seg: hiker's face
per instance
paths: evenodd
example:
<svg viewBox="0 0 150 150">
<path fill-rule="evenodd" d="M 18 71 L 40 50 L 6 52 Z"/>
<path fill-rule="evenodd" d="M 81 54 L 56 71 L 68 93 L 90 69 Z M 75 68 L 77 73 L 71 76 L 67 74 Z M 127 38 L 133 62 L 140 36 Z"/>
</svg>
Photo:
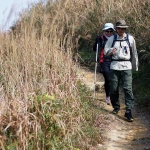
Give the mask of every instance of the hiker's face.
<svg viewBox="0 0 150 150">
<path fill-rule="evenodd" d="M 113 32 L 113 30 L 112 29 L 109 29 L 105 30 L 106 37 L 107 35 L 108 37 L 112 36 Z"/>
<path fill-rule="evenodd" d="M 116 30 L 119 36 L 123 36 L 124 32 L 125 34 L 126 28 L 123 28 L 117 27 Z"/>
</svg>

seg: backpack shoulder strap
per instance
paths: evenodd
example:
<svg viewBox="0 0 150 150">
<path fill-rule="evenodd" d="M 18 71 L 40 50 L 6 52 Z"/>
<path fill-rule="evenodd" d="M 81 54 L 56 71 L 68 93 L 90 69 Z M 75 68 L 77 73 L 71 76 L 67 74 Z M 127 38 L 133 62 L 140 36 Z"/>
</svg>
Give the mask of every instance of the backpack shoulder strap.
<svg viewBox="0 0 150 150">
<path fill-rule="evenodd" d="M 103 35 L 101 35 L 100 38 L 103 39 L 104 39 Z"/>
<path fill-rule="evenodd" d="M 104 48 L 106 42 L 104 36 L 105 35 L 100 36 L 101 40 L 102 38 L 101 46 Z"/>
<path fill-rule="evenodd" d="M 114 34 L 114 37 L 113 42 L 111 47 L 113 47 L 115 43 L 115 42 L 117 39 L 117 34 Z"/>
<path fill-rule="evenodd" d="M 127 43 L 129 46 L 130 47 L 131 47 L 130 44 L 129 39 L 129 35 L 131 34 L 127 33 L 126 39 Z M 114 37 L 113 42 L 111 47 L 113 47 L 115 43 L 116 40 L 117 42 L 117 34 L 115 34 Z M 118 41 L 120 41 L 119 39 Z"/>
<path fill-rule="evenodd" d="M 127 33 L 126 39 L 127 43 L 129 46 L 130 49 L 131 47 L 129 40 L 129 33 Z"/>
</svg>

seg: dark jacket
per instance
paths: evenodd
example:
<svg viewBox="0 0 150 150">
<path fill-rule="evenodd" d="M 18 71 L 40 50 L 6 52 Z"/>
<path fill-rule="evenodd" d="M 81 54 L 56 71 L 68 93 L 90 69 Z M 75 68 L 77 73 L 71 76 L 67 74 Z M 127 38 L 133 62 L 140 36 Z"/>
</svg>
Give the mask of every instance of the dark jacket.
<svg viewBox="0 0 150 150">
<path fill-rule="evenodd" d="M 108 56 L 104 55 L 104 48 L 107 41 L 107 38 L 103 35 L 101 36 L 97 36 L 97 37 L 94 44 L 93 49 L 93 51 L 96 51 L 97 47 L 97 43 L 98 45 L 99 58 L 98 59 L 100 63 L 102 62 L 106 62 L 111 61 L 111 56 Z"/>
</svg>

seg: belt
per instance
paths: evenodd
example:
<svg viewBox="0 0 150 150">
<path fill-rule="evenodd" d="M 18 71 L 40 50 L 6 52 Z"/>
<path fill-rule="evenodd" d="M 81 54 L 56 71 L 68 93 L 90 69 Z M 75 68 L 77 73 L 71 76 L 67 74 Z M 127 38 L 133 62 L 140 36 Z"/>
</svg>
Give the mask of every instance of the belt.
<svg viewBox="0 0 150 150">
<path fill-rule="evenodd" d="M 116 60 L 117 59 L 112 59 L 112 61 L 131 61 L 131 59 L 127 60 L 120 59 Z"/>
</svg>

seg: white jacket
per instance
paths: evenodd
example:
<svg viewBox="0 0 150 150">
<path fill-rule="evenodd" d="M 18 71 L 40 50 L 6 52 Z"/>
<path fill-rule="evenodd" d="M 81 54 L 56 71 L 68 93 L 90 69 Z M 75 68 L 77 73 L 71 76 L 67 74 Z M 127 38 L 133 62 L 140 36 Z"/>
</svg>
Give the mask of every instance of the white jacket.
<svg viewBox="0 0 150 150">
<path fill-rule="evenodd" d="M 111 61 L 110 69 L 115 70 L 127 70 L 132 69 L 138 71 L 138 56 L 137 52 L 136 45 L 134 38 L 129 34 L 128 33 L 128 37 L 130 44 L 132 52 L 131 50 L 131 54 L 132 53 L 131 55 L 130 52 L 129 46 L 127 42 L 128 41 L 125 41 L 127 34 L 125 33 L 123 38 L 120 38 L 118 34 L 117 35 L 117 40 L 124 40 L 122 41 L 115 41 L 114 45 L 115 46 L 111 47 L 114 39 L 114 36 L 110 37 L 106 43 L 104 50 L 104 54 L 109 56 L 110 55 L 112 55 L 112 63 Z M 115 54 L 113 56 L 112 53 L 112 51 L 115 47 L 117 50 Z M 130 56 L 132 55 L 132 57 Z M 114 61 L 115 60 L 117 61 Z M 123 61 L 124 60 L 126 61 Z"/>
</svg>

